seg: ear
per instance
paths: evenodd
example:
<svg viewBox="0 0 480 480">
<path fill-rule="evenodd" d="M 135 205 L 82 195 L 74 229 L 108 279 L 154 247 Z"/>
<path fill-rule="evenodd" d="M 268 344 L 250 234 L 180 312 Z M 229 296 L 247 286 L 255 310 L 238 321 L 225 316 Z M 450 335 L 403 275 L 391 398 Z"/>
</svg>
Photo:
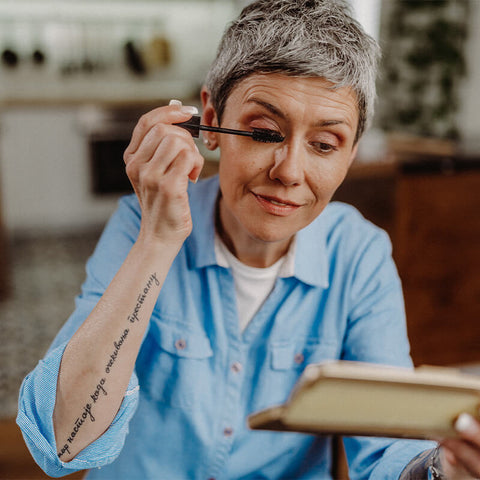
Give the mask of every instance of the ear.
<svg viewBox="0 0 480 480">
<path fill-rule="evenodd" d="M 202 116 L 202 124 L 209 126 L 218 126 L 218 120 L 216 112 L 211 101 L 210 93 L 204 85 L 201 91 L 201 98 L 203 111 Z M 218 147 L 217 136 L 216 132 L 208 132 L 204 131 L 202 132 L 204 139 L 205 145 L 209 150 L 214 150 Z"/>
</svg>

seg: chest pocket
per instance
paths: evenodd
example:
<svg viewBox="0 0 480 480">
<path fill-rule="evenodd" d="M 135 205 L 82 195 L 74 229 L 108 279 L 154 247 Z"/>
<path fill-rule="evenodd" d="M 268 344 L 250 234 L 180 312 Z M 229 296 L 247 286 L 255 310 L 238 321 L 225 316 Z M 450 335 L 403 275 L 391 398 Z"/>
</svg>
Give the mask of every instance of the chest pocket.
<svg viewBox="0 0 480 480">
<path fill-rule="evenodd" d="M 279 342 L 272 342 L 269 346 L 269 358 L 268 367 L 264 369 L 263 384 L 268 388 L 262 389 L 262 397 L 255 400 L 259 409 L 284 402 L 305 368 L 308 364 L 317 363 L 329 360 L 337 359 L 339 355 L 337 345 L 335 342 L 329 343 L 315 339 L 303 339 L 303 341 Z"/>
<path fill-rule="evenodd" d="M 141 388 L 151 399 L 165 403 L 174 407 L 188 408 L 198 402 L 211 376 L 210 371 L 211 366 L 209 359 L 214 355 L 209 340 L 203 331 L 195 331 L 183 326 L 167 321 L 156 321 L 152 319 L 149 333 L 142 349 L 142 359 L 138 374 Z"/>
</svg>

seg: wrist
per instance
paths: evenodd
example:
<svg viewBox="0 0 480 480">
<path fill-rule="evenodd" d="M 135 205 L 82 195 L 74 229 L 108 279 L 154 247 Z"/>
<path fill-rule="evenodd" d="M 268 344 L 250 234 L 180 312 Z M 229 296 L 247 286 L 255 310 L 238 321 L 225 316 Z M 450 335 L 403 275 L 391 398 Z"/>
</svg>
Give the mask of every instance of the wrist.
<svg viewBox="0 0 480 480">
<path fill-rule="evenodd" d="M 172 239 L 167 239 L 155 234 L 149 234 L 141 229 L 139 234 L 135 243 L 135 248 L 142 252 L 144 254 L 150 259 L 159 257 L 171 261 L 175 258 L 183 245 L 183 241 Z"/>
</svg>

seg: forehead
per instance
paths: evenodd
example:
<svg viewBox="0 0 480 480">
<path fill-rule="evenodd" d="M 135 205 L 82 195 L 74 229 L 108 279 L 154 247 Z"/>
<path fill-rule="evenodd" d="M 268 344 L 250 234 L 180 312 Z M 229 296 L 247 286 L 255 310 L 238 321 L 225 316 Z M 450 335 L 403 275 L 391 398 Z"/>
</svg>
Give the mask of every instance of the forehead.
<svg viewBox="0 0 480 480">
<path fill-rule="evenodd" d="M 345 87 L 335 88 L 334 84 L 322 78 L 310 77 L 293 77 L 280 74 L 254 74 L 244 79 L 235 86 L 227 101 L 226 107 L 231 111 L 252 108 L 252 105 L 273 105 L 286 119 L 303 117 L 313 122 L 317 121 L 340 120 L 356 130 L 358 122 L 358 104 L 356 94 L 351 88 Z"/>
</svg>

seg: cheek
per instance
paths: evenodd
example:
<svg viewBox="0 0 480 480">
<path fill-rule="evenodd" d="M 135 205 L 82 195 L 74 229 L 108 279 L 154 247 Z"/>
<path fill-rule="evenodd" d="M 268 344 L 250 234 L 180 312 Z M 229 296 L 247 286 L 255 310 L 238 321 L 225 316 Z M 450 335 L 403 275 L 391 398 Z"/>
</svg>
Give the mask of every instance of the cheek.
<svg viewBox="0 0 480 480">
<path fill-rule="evenodd" d="M 219 178 L 222 195 L 229 204 L 238 201 L 244 191 L 245 185 L 248 181 L 248 176 L 246 173 L 242 163 L 236 158 L 229 157 L 224 159 L 221 156 L 219 164 Z"/>
<path fill-rule="evenodd" d="M 340 167 L 332 163 L 331 165 L 326 164 L 312 168 L 307 176 L 309 185 L 315 197 L 320 201 L 329 201 L 339 186 L 340 186 L 344 179 L 348 170 L 345 166 Z"/>
<path fill-rule="evenodd" d="M 219 168 L 220 178 L 224 177 L 225 181 L 229 183 L 242 183 L 247 182 L 266 169 L 264 158 L 259 152 L 252 140 L 232 137 L 226 141 L 222 142 Z"/>
</svg>

